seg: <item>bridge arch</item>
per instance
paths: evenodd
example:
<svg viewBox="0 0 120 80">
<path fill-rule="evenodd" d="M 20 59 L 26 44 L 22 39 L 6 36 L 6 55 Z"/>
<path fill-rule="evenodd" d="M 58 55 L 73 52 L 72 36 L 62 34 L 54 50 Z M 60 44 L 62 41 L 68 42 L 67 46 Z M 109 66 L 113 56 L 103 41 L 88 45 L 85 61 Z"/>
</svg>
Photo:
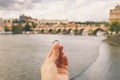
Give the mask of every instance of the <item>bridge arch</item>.
<svg viewBox="0 0 120 80">
<path fill-rule="evenodd" d="M 64 34 L 68 34 L 67 30 L 65 29 L 63 29 L 62 32 Z"/>
<path fill-rule="evenodd" d="M 41 33 L 45 33 L 45 29 L 41 29 L 40 32 Z"/>
<path fill-rule="evenodd" d="M 80 35 L 82 35 L 84 30 L 86 29 L 83 28 L 81 29 L 80 30 Z"/>
<path fill-rule="evenodd" d="M 67 30 L 68 35 L 69 34 L 72 33 L 73 30 L 71 28 Z"/>
<path fill-rule="evenodd" d="M 93 35 L 97 35 L 97 34 L 99 31 L 104 32 L 104 30 L 100 28 L 98 28 L 93 31 Z"/>
<path fill-rule="evenodd" d="M 58 29 L 57 31 L 56 29 L 56 33 L 61 33 L 62 31 L 62 29 Z"/>
<path fill-rule="evenodd" d="M 49 33 L 53 33 L 53 29 L 49 29 L 48 32 Z"/>
</svg>

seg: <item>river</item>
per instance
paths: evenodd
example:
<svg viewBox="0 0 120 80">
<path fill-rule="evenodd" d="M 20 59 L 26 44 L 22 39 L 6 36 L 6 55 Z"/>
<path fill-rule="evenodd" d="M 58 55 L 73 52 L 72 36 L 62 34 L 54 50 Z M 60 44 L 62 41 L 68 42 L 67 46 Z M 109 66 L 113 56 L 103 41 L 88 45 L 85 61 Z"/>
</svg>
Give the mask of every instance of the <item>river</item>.
<svg viewBox="0 0 120 80">
<path fill-rule="evenodd" d="M 96 69 L 100 70 L 97 67 L 94 69 L 93 68 L 98 65 L 99 67 L 99 63 L 96 62 L 100 62 L 101 66 L 104 63 L 105 67 L 107 64 L 107 62 L 105 63 L 106 60 L 110 55 L 105 55 L 109 53 L 110 53 L 111 47 L 108 47 L 108 44 L 103 42 L 102 40 L 103 40 L 106 38 L 102 36 L 97 37 L 93 36 L 84 36 L 66 35 L 46 35 L 38 34 L 34 35 L 32 34 L 30 35 L 0 35 L 0 80 L 40 80 L 40 70 L 41 66 L 45 59 L 50 49 L 51 49 L 52 43 L 55 40 L 59 40 L 64 46 L 64 50 L 66 55 L 67 55 L 69 62 L 69 75 L 70 79 L 81 80 L 103 80 L 103 79 L 99 79 L 91 78 L 95 73 L 91 73 L 93 72 L 97 70 L 94 70 Z M 103 59 L 99 59 L 100 55 L 101 52 L 103 57 Z M 104 79 L 105 80 L 109 80 L 111 79 L 107 77 L 106 79 L 104 76 Z M 90 73 L 92 74 L 88 77 L 88 73 Z M 111 58 L 109 58 L 108 62 L 111 61 Z M 92 65 L 94 67 L 90 69 L 89 69 Z M 105 69 L 103 66 L 103 68 L 101 67 L 103 71 Z M 117 79 L 113 79 L 113 78 L 110 80 L 119 80 Z M 95 74 L 98 76 L 99 76 L 100 72 L 99 74 Z M 109 71 L 106 71 L 106 75 L 107 73 Z M 112 71 L 110 74 L 112 75 Z M 101 45 L 105 44 L 104 45 L 104 46 Z M 87 78 L 86 76 L 87 74 Z"/>
</svg>

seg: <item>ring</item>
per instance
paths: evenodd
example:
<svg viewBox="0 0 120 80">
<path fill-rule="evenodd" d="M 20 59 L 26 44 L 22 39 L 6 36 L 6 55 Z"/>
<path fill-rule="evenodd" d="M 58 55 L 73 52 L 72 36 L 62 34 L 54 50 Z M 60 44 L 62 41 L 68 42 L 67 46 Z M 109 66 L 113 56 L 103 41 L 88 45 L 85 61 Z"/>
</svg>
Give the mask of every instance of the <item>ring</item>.
<svg viewBox="0 0 120 80">
<path fill-rule="evenodd" d="M 61 43 L 57 40 L 55 40 L 55 42 L 54 40 L 52 44 L 58 43 L 59 44 Z"/>
</svg>

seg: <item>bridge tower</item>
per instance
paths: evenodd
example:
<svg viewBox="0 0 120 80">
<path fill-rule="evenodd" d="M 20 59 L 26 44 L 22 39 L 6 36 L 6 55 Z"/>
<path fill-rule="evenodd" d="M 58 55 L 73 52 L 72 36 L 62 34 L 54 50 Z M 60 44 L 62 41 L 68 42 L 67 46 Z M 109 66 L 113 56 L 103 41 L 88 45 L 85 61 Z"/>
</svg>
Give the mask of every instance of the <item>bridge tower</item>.
<svg viewBox="0 0 120 80">
<path fill-rule="evenodd" d="M 110 15 L 109 19 L 109 23 L 116 22 L 116 21 L 120 22 L 120 5 L 119 4 L 115 6 L 115 8 L 110 10 L 109 17 Z"/>
</svg>

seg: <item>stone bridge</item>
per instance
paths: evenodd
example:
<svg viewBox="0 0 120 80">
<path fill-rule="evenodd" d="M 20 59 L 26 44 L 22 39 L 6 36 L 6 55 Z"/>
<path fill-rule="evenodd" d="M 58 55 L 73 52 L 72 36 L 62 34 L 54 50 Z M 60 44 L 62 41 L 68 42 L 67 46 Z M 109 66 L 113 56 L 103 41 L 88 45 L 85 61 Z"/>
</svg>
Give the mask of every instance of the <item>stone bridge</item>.
<svg viewBox="0 0 120 80">
<path fill-rule="evenodd" d="M 34 31 L 36 31 L 40 33 L 53 34 L 73 34 L 80 35 L 85 34 L 92 35 L 96 35 L 98 31 L 107 32 L 108 30 L 108 28 L 106 26 L 102 25 L 98 27 L 99 26 L 91 25 L 93 26 L 88 25 L 86 26 L 77 26 L 73 27 L 69 26 L 61 26 L 47 27 L 40 27 L 35 29 Z"/>
</svg>

